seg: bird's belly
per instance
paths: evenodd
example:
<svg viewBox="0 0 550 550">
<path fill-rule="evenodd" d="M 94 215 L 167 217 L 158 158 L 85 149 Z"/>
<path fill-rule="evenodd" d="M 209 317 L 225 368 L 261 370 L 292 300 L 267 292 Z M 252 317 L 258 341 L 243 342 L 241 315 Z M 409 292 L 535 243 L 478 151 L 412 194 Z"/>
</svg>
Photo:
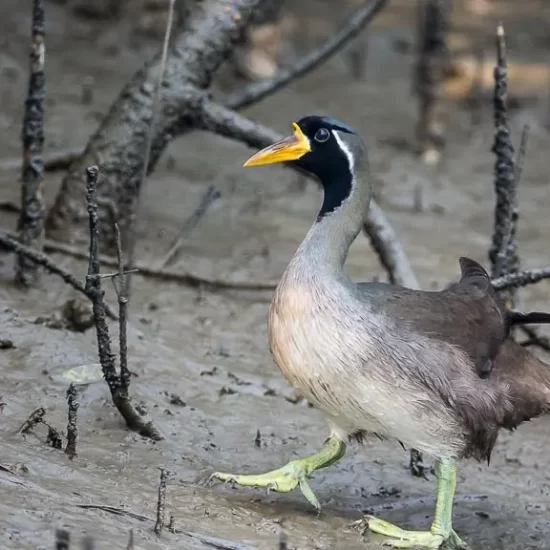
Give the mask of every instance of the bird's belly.
<svg viewBox="0 0 550 550">
<path fill-rule="evenodd" d="M 380 421 L 384 414 L 383 408 L 379 402 L 381 396 L 389 391 L 386 384 L 376 376 L 376 367 L 371 369 L 369 364 L 364 362 L 355 349 L 356 341 L 353 335 L 337 326 L 337 315 L 327 316 L 321 313 L 300 316 L 284 315 L 272 310 L 268 325 L 271 352 L 276 363 L 287 380 L 299 393 L 327 416 L 330 423 L 349 433 L 361 430 L 388 436 L 393 420 Z M 368 356 L 368 338 L 362 337 L 362 354 Z"/>
<path fill-rule="evenodd" d="M 381 348 L 380 338 L 368 335 L 368 329 L 354 332 L 353 323 L 345 325 L 340 321 L 343 317 L 333 312 L 299 312 L 272 307 L 269 314 L 268 330 L 271 352 L 277 365 L 289 383 L 305 398 L 324 413 L 332 427 L 343 437 L 359 431 L 397 439 L 424 452 L 437 456 L 454 455 L 462 443 L 460 431 L 442 403 L 436 402 L 433 396 L 425 392 L 407 377 L 400 377 L 398 368 L 391 364 Z"/>
</svg>

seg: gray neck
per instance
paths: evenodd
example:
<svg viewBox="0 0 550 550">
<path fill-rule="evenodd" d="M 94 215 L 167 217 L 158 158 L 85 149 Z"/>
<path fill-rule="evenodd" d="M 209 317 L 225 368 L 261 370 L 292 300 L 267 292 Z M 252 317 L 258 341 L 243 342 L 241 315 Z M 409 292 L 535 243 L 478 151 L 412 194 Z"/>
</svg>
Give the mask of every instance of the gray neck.
<svg viewBox="0 0 550 550">
<path fill-rule="evenodd" d="M 365 166 L 355 166 L 353 183 L 350 195 L 334 211 L 319 218 L 310 229 L 306 237 L 295 255 L 296 260 L 305 260 L 309 270 L 316 272 L 326 272 L 326 270 L 335 275 L 343 274 L 343 268 L 350 247 L 360 231 L 367 215 L 372 193 L 368 168 L 365 162 Z M 299 261 L 303 268 L 304 263 Z"/>
</svg>

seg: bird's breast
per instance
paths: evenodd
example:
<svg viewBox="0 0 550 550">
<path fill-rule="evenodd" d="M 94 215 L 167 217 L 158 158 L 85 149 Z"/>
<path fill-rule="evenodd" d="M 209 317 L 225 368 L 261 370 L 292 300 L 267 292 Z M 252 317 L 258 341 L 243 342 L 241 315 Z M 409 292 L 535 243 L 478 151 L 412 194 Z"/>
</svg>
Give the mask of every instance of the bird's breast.
<svg viewBox="0 0 550 550">
<path fill-rule="evenodd" d="M 293 386 L 307 399 L 325 409 L 337 393 L 340 373 L 339 365 L 345 363 L 344 350 L 349 347 L 343 342 L 339 342 L 341 335 L 345 330 L 340 321 L 343 317 L 338 310 L 335 299 L 320 286 L 290 285 L 283 284 L 277 290 L 271 305 L 268 321 L 268 333 L 271 352 L 276 363 L 288 382 Z"/>
</svg>

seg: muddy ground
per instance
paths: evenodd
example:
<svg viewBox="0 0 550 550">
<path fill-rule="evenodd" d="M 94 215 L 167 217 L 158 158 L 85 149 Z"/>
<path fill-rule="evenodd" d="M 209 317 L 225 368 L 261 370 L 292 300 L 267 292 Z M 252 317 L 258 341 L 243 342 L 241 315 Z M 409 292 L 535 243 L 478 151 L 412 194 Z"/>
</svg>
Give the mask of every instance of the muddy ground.
<svg viewBox="0 0 550 550">
<path fill-rule="evenodd" d="M 217 544 L 189 533 L 238 541 L 250 548 L 275 549 L 281 529 L 287 533 L 290 547 L 300 549 L 375 549 L 382 543 L 375 535 L 362 536 L 349 525 L 369 509 L 406 527 L 427 528 L 432 511 L 435 481 L 413 478 L 407 469 L 408 455 L 396 444 L 368 441 L 363 448 L 353 448 L 339 465 L 316 474 L 311 484 L 325 508 L 318 518 L 299 493 L 266 495 L 265 491 L 205 485 L 201 482 L 212 470 L 262 472 L 317 449 L 326 435 L 324 422 L 316 410 L 291 402 L 293 393 L 272 363 L 267 347 L 266 315 L 271 293 L 209 292 L 135 276 L 129 333 L 133 399 L 144 406 L 166 439 L 156 445 L 127 430 L 112 406 L 106 385 L 101 381 L 80 388 L 78 456 L 72 463 L 62 451 L 46 446 L 43 427 L 24 437 L 16 432 L 27 416 L 40 405 L 47 408 L 47 420 L 62 431 L 67 421 L 65 372 L 73 366 L 96 363 L 95 334 L 57 330 L 33 323 L 37 317 L 48 316 L 74 294 L 60 280 L 44 274 L 37 288 L 25 293 L 12 285 L 12 257 L 0 255 L 0 339 L 12 339 L 15 348 L 0 351 L 0 393 L 6 405 L 0 418 L 1 446 L 0 467 L 0 537 L 3 548 L 25 549 L 52 548 L 54 527 L 68 528 L 76 541 L 91 533 L 100 548 L 124 548 L 131 529 L 138 549 L 211 548 Z M 484 98 L 481 125 L 472 129 L 470 112 L 458 100 L 449 101 L 446 158 L 438 170 L 427 169 L 405 146 L 412 139 L 417 110 L 410 91 L 413 3 L 395 1 L 369 31 L 366 79 L 352 80 L 344 54 L 339 55 L 313 74 L 249 110 L 248 115 L 286 132 L 292 120 L 309 113 L 326 113 L 349 121 L 368 139 L 378 197 L 397 230 L 425 289 L 441 286 L 456 276 L 460 254 L 486 262 L 493 208 L 490 102 Z M 320 191 L 310 182 L 302 190 L 296 176 L 281 168 L 242 170 L 249 149 L 205 133 L 194 133 L 172 143 L 146 188 L 139 257 L 153 264 L 163 254 L 208 185 L 214 182 L 223 194 L 186 242 L 177 267 L 216 279 L 276 281 L 305 233 L 320 204 Z M 487 44 L 487 62 L 491 63 L 494 22 L 500 16 L 508 28 L 513 94 L 517 100 L 512 120 L 516 143 L 523 123 L 532 127 L 521 191 L 520 247 L 525 267 L 550 264 L 550 193 L 548 189 L 548 108 L 546 63 L 550 54 L 548 1 L 493 1 L 496 11 L 483 17 L 464 12 L 456 2 L 452 41 L 455 54 L 468 56 L 477 41 Z M 54 2 L 47 3 L 47 151 L 83 145 L 127 79 L 159 45 L 130 31 L 132 26 L 76 19 Z M 514 434 L 502 434 L 489 467 L 472 462 L 461 464 L 454 527 L 476 549 L 547 548 L 550 531 L 549 419 L 543 418 L 522 427 Z M 19 201 L 18 171 L 12 165 L 20 154 L 19 133 L 26 82 L 29 18 L 27 3 L 3 0 L 0 22 L 0 200 Z M 318 0 L 309 0 L 293 7 L 298 25 L 288 25 L 294 51 L 304 51 L 330 33 L 346 13 Z M 171 471 L 166 505 L 179 533 L 152 533 L 154 515 L 160 466 Z M 348 271 L 358 279 L 384 275 L 365 238 L 359 237 L 352 249 Z M 522 293 L 527 306 L 550 309 L 549 284 L 543 283 Z M 83 276 L 86 265 L 63 255 L 54 255 L 57 262 Z M 81 105 L 82 81 L 93 76 L 93 103 Z M 63 173 L 47 175 L 46 192 L 50 205 Z M 81 505 L 109 505 L 137 514 L 120 516 Z M 2 211 L 2 228 L 14 228 L 16 216 Z M 239 85 L 226 69 L 222 88 Z M 414 207 L 419 185 L 424 199 L 421 211 Z M 261 446 L 254 443 L 259 429 Z"/>
</svg>

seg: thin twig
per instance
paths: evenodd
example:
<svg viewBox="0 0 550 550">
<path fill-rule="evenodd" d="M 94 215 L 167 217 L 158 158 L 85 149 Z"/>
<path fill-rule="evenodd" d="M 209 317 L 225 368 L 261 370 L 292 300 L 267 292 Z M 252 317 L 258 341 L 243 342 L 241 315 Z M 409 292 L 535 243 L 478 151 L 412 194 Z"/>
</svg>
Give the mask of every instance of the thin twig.
<svg viewBox="0 0 550 550">
<path fill-rule="evenodd" d="M 228 281 L 217 279 L 211 279 L 183 271 L 164 269 L 158 269 L 137 261 L 135 268 L 140 276 L 154 278 L 168 282 L 172 282 L 188 286 L 194 288 L 204 288 L 212 291 L 227 290 L 252 291 L 271 291 L 275 289 L 277 284 L 276 282 L 250 282 Z M 80 248 L 76 246 L 60 242 L 45 239 L 44 248 L 50 252 L 55 252 L 69 255 L 81 259 L 88 260 L 88 254 Z M 119 261 L 111 256 L 100 255 L 101 264 L 111 267 L 116 267 Z M 2 244 L 2 235 L 0 232 L 0 244 Z"/>
<path fill-rule="evenodd" d="M 43 168 L 44 172 L 49 172 L 66 169 L 77 159 L 81 156 L 84 149 L 84 147 L 80 147 L 78 148 L 48 152 L 43 152 Z M 0 163 L 0 170 L 13 170 L 22 168 L 23 161 L 20 159 L 10 159 Z"/>
<path fill-rule="evenodd" d="M 166 495 L 167 473 L 164 468 L 160 468 L 160 479 L 158 489 L 158 495 L 156 513 L 156 522 L 154 528 L 155 534 L 160 535 L 164 527 L 165 521 L 165 507 Z"/>
<path fill-rule="evenodd" d="M 550 339 L 546 336 L 541 335 L 537 332 L 536 327 L 523 325 L 519 327 L 527 336 L 527 340 L 520 343 L 523 347 L 533 346 L 537 346 L 546 351 L 550 353 Z"/>
<path fill-rule="evenodd" d="M 131 403 L 128 392 L 116 370 L 114 353 L 112 353 L 110 336 L 105 314 L 104 292 L 101 287 L 101 280 L 98 276 L 100 269 L 99 242 L 100 238 L 99 231 L 100 226 L 98 214 L 98 206 L 96 196 L 96 188 L 99 175 L 99 170 L 97 166 L 90 166 L 86 171 L 86 198 L 88 206 L 90 231 L 90 239 L 88 273 L 86 281 L 86 292 L 92 301 L 97 335 L 98 352 L 104 378 L 112 395 L 113 402 L 125 420 L 128 427 L 144 436 L 157 441 L 163 438 L 151 422 L 145 423 Z"/>
<path fill-rule="evenodd" d="M 77 400 L 77 391 L 75 386 L 72 382 L 67 390 L 68 412 L 67 435 L 67 440 L 65 452 L 71 460 L 77 456 L 76 445 L 78 433 L 77 424 L 77 414 L 80 405 Z"/>
<path fill-rule="evenodd" d="M 119 305 L 119 346 L 120 368 L 120 375 L 121 387 L 124 392 L 128 392 L 131 376 L 128 367 L 127 332 L 128 301 L 127 288 L 127 278 L 124 273 L 124 266 L 122 254 L 122 246 L 119 226 L 115 222 L 115 231 L 117 252 L 118 270 L 118 287 L 115 286 Z"/>
<path fill-rule="evenodd" d="M 43 407 L 39 407 L 31 413 L 31 414 L 28 418 L 21 426 L 17 431 L 17 433 L 26 434 L 31 430 L 37 425 L 43 422 L 44 417 L 46 412 Z"/>
<path fill-rule="evenodd" d="M 423 461 L 423 457 L 419 450 L 411 449 L 410 452 L 409 469 L 413 476 L 416 477 L 427 479 L 426 472 L 428 468 L 424 465 Z"/>
<path fill-rule="evenodd" d="M 134 268 L 135 256 L 135 250 L 137 242 L 137 232 L 136 223 L 140 213 L 145 183 L 146 183 L 152 144 L 157 122 L 158 114 L 160 106 L 160 101 L 162 85 L 164 79 L 168 54 L 168 50 L 173 23 L 175 0 L 169 0 L 169 5 L 161 58 L 157 80 L 153 98 L 151 117 L 146 136 L 144 147 L 142 168 L 139 185 L 140 191 L 137 196 L 135 207 L 132 213 L 133 218 L 128 225 L 128 235 L 126 241 L 128 244 L 128 264 L 130 269 Z M 131 282 L 131 275 L 126 280 L 126 290 L 128 296 L 130 294 Z"/>
<path fill-rule="evenodd" d="M 254 83 L 231 95 L 224 103 L 226 107 L 237 110 L 247 107 L 278 91 L 292 81 L 305 75 L 313 70 L 326 61 L 335 54 L 352 39 L 360 33 L 365 27 L 381 10 L 386 4 L 388 0 L 371 0 L 368 4 L 357 10 L 346 22 L 341 29 L 318 48 L 301 58 L 293 65 L 287 69 L 282 69 L 273 78 Z"/>
<path fill-rule="evenodd" d="M 517 188 L 522 178 L 527 146 L 530 130 L 530 126 L 527 124 L 525 124 L 522 131 L 521 137 L 520 146 L 515 162 L 515 187 Z M 515 225 L 517 225 L 517 217 Z"/>
<path fill-rule="evenodd" d="M 124 516 L 144 522 L 147 521 L 152 521 L 151 519 L 145 516 L 129 511 L 125 509 L 107 505 L 97 504 L 76 504 L 75 506 L 82 509 L 88 509 L 105 511 L 105 512 L 120 516 Z"/>
<path fill-rule="evenodd" d="M 528 286 L 550 278 L 550 267 L 545 267 L 543 268 L 536 268 L 536 269 L 510 273 L 506 275 L 493 279 L 492 280 L 492 285 L 496 290 L 500 291 L 512 288 L 516 288 Z"/>
<path fill-rule="evenodd" d="M 174 534 L 181 534 L 199 541 L 203 544 L 219 550 L 255 550 L 255 548 L 244 544 L 202 534 L 195 532 L 174 528 Z M 153 520 L 145 516 L 140 515 L 124 509 L 106 505 L 84 504 L 77 504 L 76 506 L 83 509 L 95 509 L 100 510 L 117 515 L 130 517 L 139 521 L 153 523 Z"/>
<path fill-rule="evenodd" d="M 27 246 L 41 249 L 44 232 L 45 209 L 42 194 L 43 169 L 44 119 L 45 89 L 45 74 L 44 70 L 45 54 L 44 36 L 45 32 L 44 0 L 33 0 L 31 33 L 32 37 L 32 45 L 30 57 L 30 76 L 24 114 L 22 135 L 23 149 L 22 180 L 22 206 L 17 227 L 21 243 Z M 38 265 L 26 256 L 19 253 L 16 264 L 16 281 L 27 288 L 37 279 Z"/>
<path fill-rule="evenodd" d="M 57 275 L 63 279 L 63 281 L 88 297 L 85 284 L 69 272 L 56 265 L 50 257 L 43 253 L 23 245 L 17 240 L 14 236 L 0 232 L 0 243 L 1 245 L 19 255 L 24 255 L 32 261 L 48 270 L 51 273 Z M 117 319 L 117 315 L 111 307 L 106 305 L 106 312 L 109 317 L 113 319 Z M 83 257 L 87 258 L 87 254 L 83 253 Z"/>
<path fill-rule="evenodd" d="M 184 223 L 180 231 L 170 246 L 169 250 L 165 255 L 158 263 L 158 267 L 162 269 L 173 263 L 185 239 L 190 232 L 193 231 L 215 200 L 217 200 L 221 195 L 214 185 L 210 185 L 204 194 L 197 208 L 189 218 Z"/>
<path fill-rule="evenodd" d="M 497 62 L 494 72 L 495 87 L 493 100 L 495 133 L 494 144 L 492 149 L 496 156 L 494 185 L 496 196 L 496 202 L 494 220 L 494 230 L 489 255 L 492 279 L 503 276 L 519 270 L 519 260 L 515 236 L 518 213 L 516 185 L 517 180 L 514 156 L 514 149 L 510 135 L 507 110 L 508 81 L 505 36 L 503 27 L 500 23 L 497 28 L 496 44 L 497 48 Z M 511 308 L 514 304 L 515 292 L 511 290 L 502 295 Z"/>
</svg>

